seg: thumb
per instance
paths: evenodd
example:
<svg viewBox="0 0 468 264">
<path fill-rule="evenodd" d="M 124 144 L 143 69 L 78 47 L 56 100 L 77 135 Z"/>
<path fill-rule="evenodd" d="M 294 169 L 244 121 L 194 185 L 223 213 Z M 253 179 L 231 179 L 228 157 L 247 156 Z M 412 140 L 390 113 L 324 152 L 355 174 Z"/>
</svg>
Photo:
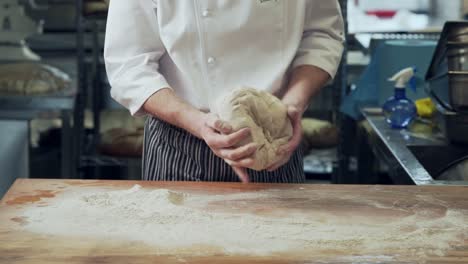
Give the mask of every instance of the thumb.
<svg viewBox="0 0 468 264">
<path fill-rule="evenodd" d="M 287 111 L 289 117 L 292 121 L 296 121 L 299 118 L 300 114 L 299 109 L 297 107 L 293 106 L 288 106 Z"/>
<path fill-rule="evenodd" d="M 232 128 L 228 123 L 221 120 L 217 115 L 210 113 L 208 114 L 207 115 L 205 121 L 205 125 L 211 128 L 216 131 L 226 134 L 227 134 L 231 133 L 232 129 Z"/>
<path fill-rule="evenodd" d="M 246 169 L 245 168 L 237 167 L 232 167 L 234 171 L 238 176 L 243 183 L 248 183 L 250 181 L 248 173 Z"/>
<path fill-rule="evenodd" d="M 302 122 L 301 124 L 302 115 L 300 111 L 296 107 L 292 106 L 288 106 L 288 115 L 291 121 L 292 128 L 293 130 L 293 134 L 288 143 L 282 146 L 278 149 L 277 154 L 281 155 L 294 151 L 300 143 L 302 138 Z"/>
</svg>

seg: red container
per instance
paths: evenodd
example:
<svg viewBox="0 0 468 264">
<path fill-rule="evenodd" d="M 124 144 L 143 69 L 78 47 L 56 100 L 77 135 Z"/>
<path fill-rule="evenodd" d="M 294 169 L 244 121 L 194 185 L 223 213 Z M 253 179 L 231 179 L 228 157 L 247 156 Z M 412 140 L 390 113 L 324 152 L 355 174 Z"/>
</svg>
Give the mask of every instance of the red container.
<svg viewBox="0 0 468 264">
<path fill-rule="evenodd" d="M 365 14 L 372 15 L 376 16 L 380 18 L 387 19 L 391 18 L 398 12 L 395 10 L 370 10 L 365 12 L 367 13 Z"/>
</svg>

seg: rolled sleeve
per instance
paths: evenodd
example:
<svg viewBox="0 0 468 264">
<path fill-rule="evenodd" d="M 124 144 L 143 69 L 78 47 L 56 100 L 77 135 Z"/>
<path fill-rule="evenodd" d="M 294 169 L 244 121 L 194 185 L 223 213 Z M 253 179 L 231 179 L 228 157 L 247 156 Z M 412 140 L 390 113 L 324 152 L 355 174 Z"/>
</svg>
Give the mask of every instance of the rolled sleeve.
<svg viewBox="0 0 468 264">
<path fill-rule="evenodd" d="M 308 0 L 306 10 L 304 25 L 304 30 L 302 40 L 295 58 L 292 64 L 293 68 L 304 65 L 312 65 L 322 69 L 328 73 L 332 79 L 334 78 L 340 63 L 344 47 L 344 24 L 343 19 L 338 1 L 334 0 Z"/>
<path fill-rule="evenodd" d="M 150 96 L 161 89 L 170 88 L 167 81 L 159 71 L 159 60 L 166 52 L 163 44 L 159 36 L 159 32 L 155 5 L 152 1 L 136 0 L 129 1 L 111 1 L 110 3 L 107 23 L 104 54 L 106 69 L 111 88 L 111 96 L 130 111 L 132 115 L 142 115 L 146 114 L 142 109 L 143 105 Z"/>
</svg>

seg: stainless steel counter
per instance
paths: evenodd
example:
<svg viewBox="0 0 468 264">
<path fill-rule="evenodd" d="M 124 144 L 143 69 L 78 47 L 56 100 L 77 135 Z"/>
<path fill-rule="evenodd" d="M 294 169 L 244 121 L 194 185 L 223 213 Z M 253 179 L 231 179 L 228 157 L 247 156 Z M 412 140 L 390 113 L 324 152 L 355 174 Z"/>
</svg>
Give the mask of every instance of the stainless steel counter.
<svg viewBox="0 0 468 264">
<path fill-rule="evenodd" d="M 415 155 L 419 149 L 451 147 L 446 141 L 441 133 L 436 130 L 424 130 L 417 132 L 409 130 L 399 130 L 390 128 L 386 122 L 382 114 L 374 109 L 363 109 L 362 111 L 366 120 L 377 137 L 377 140 L 373 141 L 371 148 L 379 160 L 386 164 L 389 170 L 396 171 L 391 177 L 397 184 L 435 185 L 468 185 L 468 182 L 461 181 L 442 181 L 434 179 L 426 168 Z M 434 161 L 439 157 L 434 156 Z M 445 153 L 440 153 L 440 155 L 445 155 Z"/>
</svg>

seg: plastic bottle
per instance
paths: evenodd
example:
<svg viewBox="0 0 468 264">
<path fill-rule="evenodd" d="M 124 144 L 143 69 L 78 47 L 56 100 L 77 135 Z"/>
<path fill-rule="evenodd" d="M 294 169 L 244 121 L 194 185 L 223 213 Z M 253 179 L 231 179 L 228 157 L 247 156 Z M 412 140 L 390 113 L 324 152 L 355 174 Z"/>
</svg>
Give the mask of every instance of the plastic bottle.
<svg viewBox="0 0 468 264">
<path fill-rule="evenodd" d="M 387 122 L 392 128 L 401 129 L 406 128 L 412 121 L 417 115 L 417 110 L 414 102 L 406 97 L 406 86 L 408 82 L 411 88 L 416 89 L 416 85 L 414 75 L 417 69 L 410 67 L 402 70 L 388 80 L 395 82 L 394 96 L 390 97 L 383 106 L 383 112 L 385 116 Z"/>
</svg>

